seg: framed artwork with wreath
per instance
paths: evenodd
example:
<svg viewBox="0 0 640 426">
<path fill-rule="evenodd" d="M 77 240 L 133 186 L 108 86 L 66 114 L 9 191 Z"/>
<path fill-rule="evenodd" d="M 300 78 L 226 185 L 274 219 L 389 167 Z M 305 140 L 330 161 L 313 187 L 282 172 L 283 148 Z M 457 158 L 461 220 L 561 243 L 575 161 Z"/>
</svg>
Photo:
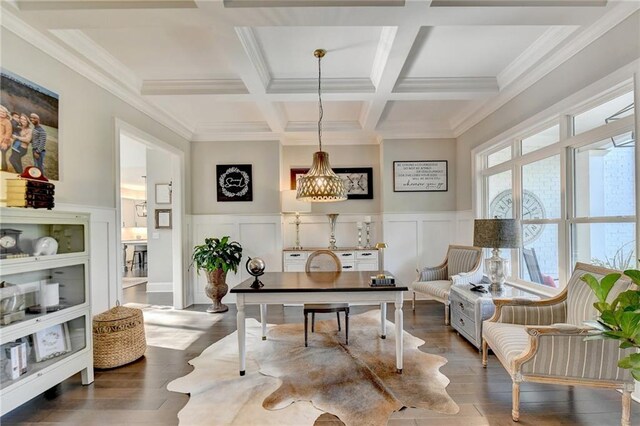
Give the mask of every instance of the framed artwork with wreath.
<svg viewBox="0 0 640 426">
<path fill-rule="evenodd" d="M 246 201 L 253 201 L 252 184 L 252 164 L 241 164 L 239 165 L 216 165 L 216 176 L 217 202 Z"/>
</svg>

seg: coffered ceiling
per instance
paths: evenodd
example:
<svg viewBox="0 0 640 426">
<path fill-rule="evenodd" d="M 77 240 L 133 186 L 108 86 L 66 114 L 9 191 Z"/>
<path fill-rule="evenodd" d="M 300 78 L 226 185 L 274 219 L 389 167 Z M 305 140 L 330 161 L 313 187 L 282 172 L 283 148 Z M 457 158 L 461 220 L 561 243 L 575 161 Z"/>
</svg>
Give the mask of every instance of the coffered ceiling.
<svg viewBox="0 0 640 426">
<path fill-rule="evenodd" d="M 456 137 L 638 9 L 638 2 L 586 0 L 403 0 L 140 0 L 118 1 L 96 0 L 57 1 L 15 0 L 2 2 L 2 26 L 54 52 L 85 75 L 192 141 L 238 140 L 280 140 L 286 144 L 316 144 L 317 106 L 317 63 L 312 51 L 319 47 L 329 51 L 322 62 L 325 142 L 337 144 L 376 143 L 382 138 Z"/>
</svg>

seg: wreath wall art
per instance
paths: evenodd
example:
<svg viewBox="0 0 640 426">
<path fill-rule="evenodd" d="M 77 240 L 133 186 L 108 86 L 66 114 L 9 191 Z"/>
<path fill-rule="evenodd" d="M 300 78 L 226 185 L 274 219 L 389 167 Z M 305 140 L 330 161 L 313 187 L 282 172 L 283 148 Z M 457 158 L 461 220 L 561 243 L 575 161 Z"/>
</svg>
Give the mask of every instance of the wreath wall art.
<svg viewBox="0 0 640 426">
<path fill-rule="evenodd" d="M 216 165 L 217 189 L 217 202 L 240 201 L 253 201 L 252 184 L 252 165 L 248 164 L 240 165 Z"/>
</svg>

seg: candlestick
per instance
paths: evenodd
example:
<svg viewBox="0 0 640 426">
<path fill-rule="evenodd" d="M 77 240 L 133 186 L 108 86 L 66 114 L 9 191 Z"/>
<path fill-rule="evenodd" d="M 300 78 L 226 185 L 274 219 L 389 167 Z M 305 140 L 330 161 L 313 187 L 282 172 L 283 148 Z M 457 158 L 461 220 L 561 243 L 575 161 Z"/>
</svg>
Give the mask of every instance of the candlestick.
<svg viewBox="0 0 640 426">
<path fill-rule="evenodd" d="M 301 250 L 302 246 L 300 244 L 299 229 L 301 222 L 299 212 L 296 212 L 295 215 L 296 218 L 294 224 L 295 222 L 296 230 L 296 235 L 295 246 L 292 248 L 295 250 Z"/>
<path fill-rule="evenodd" d="M 358 238 L 358 242 L 357 247 L 358 249 L 362 249 L 362 224 L 361 222 L 357 222 Z"/>
<path fill-rule="evenodd" d="M 366 243 L 365 248 L 371 248 L 370 237 L 370 224 L 369 222 L 365 222 L 366 230 Z"/>
</svg>

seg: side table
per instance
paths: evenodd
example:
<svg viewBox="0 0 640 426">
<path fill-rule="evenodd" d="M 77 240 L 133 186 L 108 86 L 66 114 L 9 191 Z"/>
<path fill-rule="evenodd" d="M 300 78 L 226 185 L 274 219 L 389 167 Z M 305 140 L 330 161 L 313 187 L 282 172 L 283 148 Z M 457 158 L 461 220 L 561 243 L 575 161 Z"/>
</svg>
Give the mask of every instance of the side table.
<svg viewBox="0 0 640 426">
<path fill-rule="evenodd" d="M 470 290 L 471 285 L 462 285 L 460 286 L 452 286 L 450 290 L 449 298 L 451 313 L 451 324 L 454 329 L 480 350 L 482 339 L 482 322 L 492 316 L 495 310 L 493 302 L 493 298 L 507 298 L 522 297 L 526 298 L 539 299 L 539 297 L 530 292 L 508 285 L 503 286 L 502 292 L 491 292 L 486 285 L 487 293 L 483 293 Z"/>
</svg>

